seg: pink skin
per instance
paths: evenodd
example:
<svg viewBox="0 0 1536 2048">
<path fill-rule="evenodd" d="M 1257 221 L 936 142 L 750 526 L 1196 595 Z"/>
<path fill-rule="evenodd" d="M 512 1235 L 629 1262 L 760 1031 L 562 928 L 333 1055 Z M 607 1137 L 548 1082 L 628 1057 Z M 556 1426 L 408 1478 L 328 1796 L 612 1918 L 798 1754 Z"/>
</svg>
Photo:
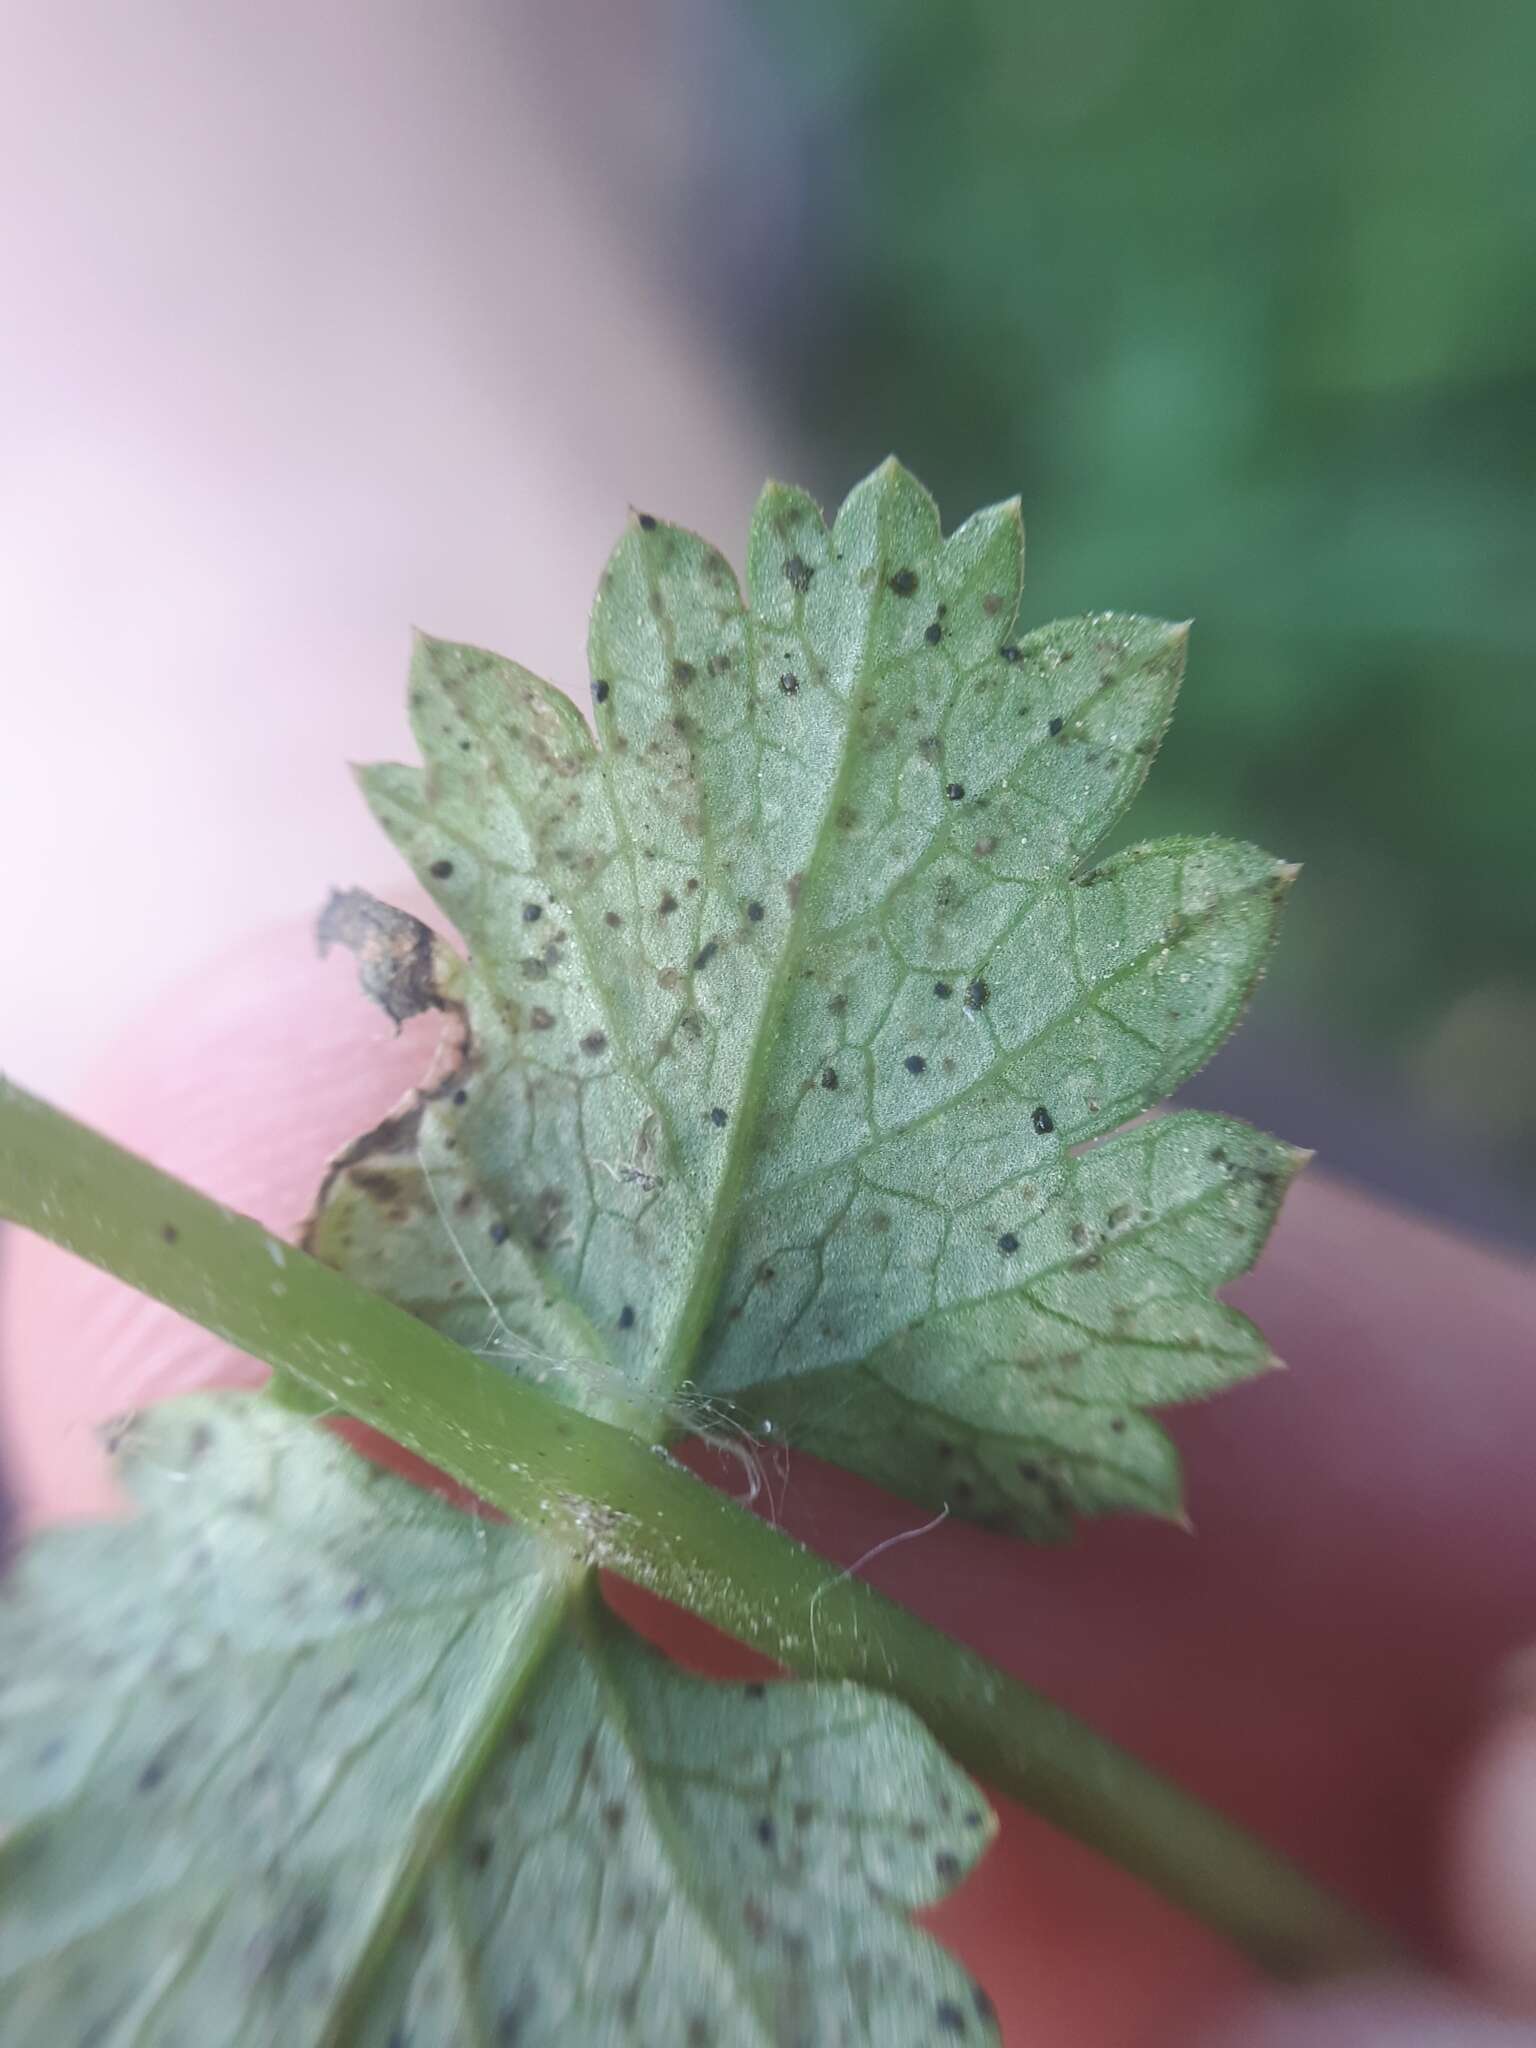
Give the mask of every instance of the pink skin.
<svg viewBox="0 0 1536 2048">
<path fill-rule="evenodd" d="M 1536 1623 L 1536 1494 L 1528 1475 L 1536 1424 L 1536 1291 L 1526 1270 L 1311 1173 L 1296 1190 L 1261 1271 L 1239 1290 L 1292 1369 L 1178 1418 L 1198 1536 L 1128 1521 L 1095 1525 L 1068 1551 L 1038 1553 L 953 1523 L 882 1558 L 869 1575 L 889 1591 L 1081 1712 L 1404 1930 L 1428 1958 L 1516 2010 L 1536 2011 L 1536 1714 L 1517 1688 L 1494 1713 L 1495 1682 Z M 998 1847 L 936 1924 L 995 1993 L 1009 2039 L 1114 2048 L 1189 2041 L 1209 2022 L 1213 2048 L 1323 2048 L 1328 2044 L 1477 2048 L 1532 2038 L 1531 2022 L 1497 2017 L 1445 1986 L 1376 1988 L 1277 2001 L 1215 1940 L 1101 1861 L 1010 1809 Z M 318 965 L 305 933 L 283 928 L 242 949 L 145 1018 L 102 1066 L 76 1106 L 115 1136 L 281 1231 L 293 1229 L 328 1152 L 383 1113 L 422 1069 L 433 1026 L 425 1019 L 396 1038 L 356 994 L 346 962 Z M 31 1521 L 108 1509 L 112 1500 L 90 1425 L 112 1412 L 195 1385 L 252 1381 L 258 1369 L 175 1318 L 35 1240 L 15 1240 L 0 1310 L 9 1465 Z M 848 1558 L 923 1518 L 865 1486 L 801 1460 L 789 1484 L 787 1520 L 827 1552 Z"/>
</svg>

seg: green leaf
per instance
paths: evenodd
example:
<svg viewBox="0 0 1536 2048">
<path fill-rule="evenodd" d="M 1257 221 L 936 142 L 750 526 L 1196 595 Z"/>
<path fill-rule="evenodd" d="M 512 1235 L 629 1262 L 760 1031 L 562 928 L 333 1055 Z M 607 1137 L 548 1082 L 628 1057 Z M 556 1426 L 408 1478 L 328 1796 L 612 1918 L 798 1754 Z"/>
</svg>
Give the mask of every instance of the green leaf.
<svg viewBox="0 0 1536 2048">
<path fill-rule="evenodd" d="M 426 766 L 365 770 L 368 800 L 471 950 L 463 970 L 420 928 L 381 935 L 365 899 L 339 899 L 333 934 L 359 946 L 392 1015 L 437 1001 L 455 1017 L 439 1070 L 416 1103 L 356 1144 L 333 1169 L 307 1240 L 320 1255 L 566 1400 L 656 1437 L 701 1412 L 786 1435 L 917 1499 L 1039 1536 L 1059 1534 L 1076 1510 L 1180 1511 L 1177 1459 L 1145 1408 L 1207 1393 L 1271 1362 L 1257 1333 L 1209 1294 L 1256 1255 L 1298 1154 L 1214 1117 L 1110 1136 L 1198 1068 L 1226 1036 L 1261 968 L 1291 870 L 1244 845 L 1176 838 L 1085 865 L 1142 780 L 1169 717 L 1186 646 L 1184 628 L 1106 614 L 1017 634 L 1022 529 L 1014 503 L 977 514 L 945 541 L 930 497 L 890 462 L 852 493 L 830 529 L 803 493 L 770 485 L 752 522 L 746 603 L 725 560 L 697 537 L 638 515 L 604 574 L 590 633 L 596 739 L 568 700 L 509 661 L 425 639 L 412 668 L 411 712 Z"/>
<path fill-rule="evenodd" d="M 132 1423 L 118 1458 L 142 1511 L 128 1525 L 57 1530 L 29 1548 L 0 1611 L 0 2042 L 284 2043 L 450 2044 L 908 2042 L 994 2038 L 985 1996 L 905 1915 L 951 1890 L 992 1834 L 985 1803 L 906 1708 L 853 1684 L 720 1685 L 682 1674 L 611 1617 L 567 1560 L 518 1528 L 474 1522 L 259 1397 L 181 1401 Z"/>
</svg>

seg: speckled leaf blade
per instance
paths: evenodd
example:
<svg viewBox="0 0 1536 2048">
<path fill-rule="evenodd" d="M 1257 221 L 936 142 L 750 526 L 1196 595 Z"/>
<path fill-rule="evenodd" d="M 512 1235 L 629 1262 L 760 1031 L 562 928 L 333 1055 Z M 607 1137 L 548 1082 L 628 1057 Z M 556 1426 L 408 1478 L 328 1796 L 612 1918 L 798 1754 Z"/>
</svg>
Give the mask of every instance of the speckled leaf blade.
<svg viewBox="0 0 1536 2048">
<path fill-rule="evenodd" d="M 784 1327 L 756 1357 L 737 1400 L 746 1419 L 769 1414 L 791 1437 L 924 1502 L 1045 1539 L 1065 1534 L 1074 1515 L 1127 1507 L 1174 1519 L 1182 1512 L 1179 1462 L 1167 1435 L 1143 1410 L 1196 1399 L 1268 1369 L 1274 1361 L 1254 1325 L 1210 1294 L 1253 1263 L 1301 1155 L 1238 1122 L 1188 1113 L 1152 1121 L 1076 1156 L 1063 1152 L 1031 1184 L 1002 1186 L 976 1203 L 978 1252 L 953 1239 L 928 1272 L 882 1262 L 858 1280 L 769 1249 Z M 892 1218 L 911 1196 L 871 1188 L 844 1212 L 843 1231 L 853 1246 L 895 1237 Z M 764 1235 L 780 1244 L 795 1213 L 776 1209 Z M 763 1376 L 764 1358 L 780 1360 L 782 1377 Z"/>
<path fill-rule="evenodd" d="M 980 512 L 946 540 L 927 492 L 892 462 L 853 491 L 830 527 L 803 493 L 770 485 L 752 521 L 746 598 L 725 560 L 701 539 L 639 514 L 606 569 L 590 629 L 594 734 L 562 695 L 494 655 L 426 640 L 413 665 L 412 714 L 425 765 L 365 771 L 369 801 L 468 945 L 462 1058 L 331 1177 L 311 1233 L 312 1248 L 558 1393 L 663 1434 L 682 1385 L 912 1494 L 1034 1534 L 1056 1534 L 1073 1507 L 1177 1509 L 1177 1468 L 1143 1406 L 1187 1395 L 1168 1360 L 1070 1388 L 1033 1378 L 1014 1353 L 968 1349 L 960 1305 L 1043 1285 L 1007 1243 L 1041 1220 L 1111 1229 L 1071 1212 L 1074 1148 L 1110 1135 L 1166 1096 L 1230 1031 L 1263 963 L 1292 870 L 1245 845 L 1181 837 L 1089 862 L 1136 789 L 1165 729 L 1184 662 L 1184 628 L 1110 613 L 1019 632 L 1022 538 L 1016 504 Z M 1142 1150 L 1117 1140 L 1094 1171 L 1103 1214 L 1135 1209 L 1142 1259 L 1105 1258 L 1094 1286 L 1097 1312 L 1139 1316 L 1178 1268 L 1178 1225 L 1141 1212 Z M 1189 1275 L 1181 1294 L 1201 1392 L 1263 1364 L 1258 1340 L 1211 1346 L 1210 1279 Z M 1251 1136 L 1262 1162 L 1224 1197 L 1252 1255 L 1294 1158 Z M 944 1493 L 941 1468 L 979 1427 L 983 1392 L 998 1408 L 985 1465 Z M 847 1426 L 878 1385 L 891 1393 L 879 1426 Z"/>
<path fill-rule="evenodd" d="M 25 1553 L 0 1612 L 0 2042 L 305 2043 L 345 2039 L 384 2048 L 455 2048 L 464 2042 L 786 2044 L 809 2038 L 876 2044 L 994 2038 L 983 1994 L 906 1916 L 953 1888 L 992 1833 L 986 1805 L 905 1708 L 853 1685 L 719 1685 L 683 1674 L 641 1644 L 524 1531 L 475 1523 L 258 1397 L 213 1397 L 172 1404 L 135 1423 L 119 1454 L 142 1511 L 131 1523 L 53 1532 Z"/>
</svg>

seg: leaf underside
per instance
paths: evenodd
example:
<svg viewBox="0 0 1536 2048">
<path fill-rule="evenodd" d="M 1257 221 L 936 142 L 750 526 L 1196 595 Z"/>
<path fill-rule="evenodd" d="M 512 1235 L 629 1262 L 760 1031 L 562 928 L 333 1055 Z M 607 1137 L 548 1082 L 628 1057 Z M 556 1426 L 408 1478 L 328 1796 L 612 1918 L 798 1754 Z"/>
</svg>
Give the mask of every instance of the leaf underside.
<svg viewBox="0 0 1536 2048">
<path fill-rule="evenodd" d="M 1299 1154 L 1249 1128 L 1202 1114 L 1123 1131 L 1216 1050 L 1260 972 L 1292 870 L 1241 844 L 1181 838 L 1088 864 L 1139 785 L 1168 720 L 1183 665 L 1184 629 L 1108 613 L 1017 633 L 1023 539 L 1015 503 L 979 513 L 944 541 L 932 499 L 891 462 L 852 492 L 830 529 L 803 493 L 770 485 L 751 526 L 746 600 L 725 560 L 696 536 L 637 515 L 603 577 L 590 632 L 595 737 L 569 700 L 512 663 L 467 647 L 422 639 L 411 674 L 411 717 L 426 766 L 364 770 L 368 801 L 469 948 L 467 967 L 426 934 L 456 1026 L 430 1087 L 336 1163 L 306 1240 L 323 1257 L 563 1399 L 658 1437 L 724 1420 L 819 1452 L 923 1503 L 1040 1539 L 1061 1535 L 1077 1513 L 1117 1508 L 1180 1514 L 1179 1462 L 1148 1409 L 1208 1394 L 1273 1362 L 1253 1326 L 1211 1296 L 1257 1256 Z"/>
<path fill-rule="evenodd" d="M 668 2042 L 702 2048 L 840 2041 L 874 2044 L 995 2039 L 986 1997 L 905 1915 L 952 1890 L 994 1831 L 986 1805 L 905 1707 L 853 1685 L 721 1685 L 686 1675 L 644 1646 L 525 1531 L 473 1522 L 261 1397 L 214 1396 L 171 1404 L 136 1422 L 118 1456 L 142 1512 L 128 1526 L 57 1530 L 30 1547 L 0 1608 L 0 2040 L 7 2044 L 372 2044 L 377 2048 Z"/>
<path fill-rule="evenodd" d="M 1299 1155 L 1236 1122 L 1191 1114 L 1133 1123 L 1221 1043 L 1261 967 L 1290 871 L 1247 846 L 1180 838 L 1089 862 L 1159 744 L 1183 664 L 1183 630 L 1110 614 L 1016 634 L 1022 543 L 1016 506 L 980 513 L 945 542 L 927 493 L 891 463 L 852 493 L 830 530 L 802 493 L 770 486 L 753 521 L 745 603 L 729 566 L 697 537 L 637 516 L 603 578 L 590 633 L 596 738 L 567 699 L 507 661 L 429 639 L 418 643 L 410 703 L 425 766 L 365 770 L 368 799 L 468 947 L 466 959 L 412 918 L 350 890 L 328 905 L 320 936 L 358 952 L 366 988 L 396 1020 L 434 1006 L 448 1019 L 435 1070 L 409 1103 L 334 1161 L 305 1236 L 309 1250 L 553 1395 L 659 1442 L 686 1428 L 774 1433 L 951 1513 L 1045 1538 L 1104 1508 L 1179 1513 L 1178 1462 L 1148 1408 L 1205 1395 L 1271 1363 L 1256 1331 L 1212 1294 L 1256 1257 Z M 0 2043 L 490 2043 L 885 2044 L 996 2039 L 988 1999 L 907 1917 L 960 1880 L 994 1826 L 982 1799 L 907 1710 L 857 1686 L 711 1685 L 663 1664 L 604 1609 L 582 1565 L 365 1467 L 323 1431 L 266 1401 L 220 1396 L 163 1409 L 131 1430 L 119 1454 L 143 1512 L 125 1528 L 55 1532 L 30 1550 L 0 1611 Z"/>
</svg>

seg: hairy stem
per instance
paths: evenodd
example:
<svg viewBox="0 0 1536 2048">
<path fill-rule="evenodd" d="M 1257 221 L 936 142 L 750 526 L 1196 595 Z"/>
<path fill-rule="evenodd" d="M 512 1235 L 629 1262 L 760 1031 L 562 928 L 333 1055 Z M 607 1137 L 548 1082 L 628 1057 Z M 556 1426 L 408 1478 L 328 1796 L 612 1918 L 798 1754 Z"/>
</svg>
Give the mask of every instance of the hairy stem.
<svg viewBox="0 0 1536 2048">
<path fill-rule="evenodd" d="M 23 1224 L 160 1300 L 284 1374 L 296 1406 L 341 1410 L 387 1435 L 510 1516 L 536 1526 L 586 1564 L 606 1568 L 693 1611 L 791 1670 L 813 1677 L 856 1679 L 908 1702 L 959 1761 L 993 1786 L 1133 1872 L 1278 1975 L 1303 1977 L 1400 1960 L 1389 1938 L 1264 1846 L 1027 1687 L 707 1487 L 633 1435 L 553 1402 L 394 1307 L 35 1098 L 0 1080 L 0 1217 Z"/>
</svg>

